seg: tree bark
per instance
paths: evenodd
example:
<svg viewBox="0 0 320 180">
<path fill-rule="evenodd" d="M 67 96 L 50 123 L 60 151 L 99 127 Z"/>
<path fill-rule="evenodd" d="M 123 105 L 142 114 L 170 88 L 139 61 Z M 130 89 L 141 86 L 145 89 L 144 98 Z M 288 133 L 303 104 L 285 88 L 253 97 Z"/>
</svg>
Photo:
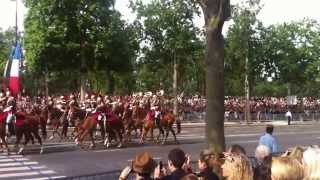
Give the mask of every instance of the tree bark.
<svg viewBox="0 0 320 180">
<path fill-rule="evenodd" d="M 174 53 L 174 57 L 173 60 L 174 58 L 173 71 L 173 93 L 174 99 L 173 108 L 173 112 L 175 116 L 178 115 L 178 105 L 177 92 L 178 74 L 178 65 L 177 60 L 175 55 Z"/>
<path fill-rule="evenodd" d="M 80 56 L 81 60 L 80 75 L 80 98 L 81 102 L 84 102 L 85 98 L 86 84 L 86 69 L 84 49 L 84 45 L 83 41 L 81 41 L 80 46 Z"/>
<path fill-rule="evenodd" d="M 246 55 L 245 64 L 245 111 L 244 109 L 245 115 L 245 120 L 248 125 L 251 121 L 250 106 L 250 92 L 248 76 L 249 71 L 248 64 L 248 54 Z"/>
<path fill-rule="evenodd" d="M 210 149 L 216 152 L 223 152 L 225 149 L 224 122 L 224 40 L 222 34 L 222 29 L 224 22 L 230 15 L 230 11 L 228 12 L 230 5 L 228 0 L 198 0 L 203 10 L 206 28 L 206 39 L 207 43 L 206 54 L 206 96 L 207 100 L 206 119 L 206 135 L 209 149 Z"/>
</svg>

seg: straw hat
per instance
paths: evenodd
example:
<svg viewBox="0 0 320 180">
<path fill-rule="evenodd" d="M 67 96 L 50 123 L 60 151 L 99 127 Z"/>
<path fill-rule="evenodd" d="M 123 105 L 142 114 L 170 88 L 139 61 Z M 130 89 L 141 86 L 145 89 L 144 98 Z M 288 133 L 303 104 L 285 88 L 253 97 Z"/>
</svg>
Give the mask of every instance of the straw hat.
<svg viewBox="0 0 320 180">
<path fill-rule="evenodd" d="M 147 174 L 152 172 L 156 166 L 156 164 L 152 157 L 150 153 L 146 152 L 143 153 L 138 155 L 137 155 L 133 161 L 133 170 L 138 173 L 140 173 Z"/>
</svg>

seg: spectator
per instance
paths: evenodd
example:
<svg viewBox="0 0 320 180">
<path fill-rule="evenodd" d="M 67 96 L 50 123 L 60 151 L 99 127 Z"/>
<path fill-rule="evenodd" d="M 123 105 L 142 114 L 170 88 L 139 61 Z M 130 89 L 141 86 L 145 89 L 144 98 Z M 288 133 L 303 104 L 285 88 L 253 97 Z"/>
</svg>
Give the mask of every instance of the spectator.
<svg viewBox="0 0 320 180">
<path fill-rule="evenodd" d="M 300 163 L 302 163 L 304 150 L 302 147 L 298 146 L 294 148 L 290 151 L 287 151 L 287 156 L 297 159 Z"/>
<path fill-rule="evenodd" d="M 198 167 L 200 171 L 200 172 L 198 175 L 199 178 L 203 180 L 219 180 L 219 178 L 214 172 L 213 168 L 216 155 L 211 151 L 209 150 L 205 150 L 200 153 L 200 157 L 198 161 Z"/>
<path fill-rule="evenodd" d="M 271 176 L 272 180 L 303 180 L 304 178 L 304 170 L 302 165 L 296 159 L 289 157 L 274 157 L 272 158 L 271 171 Z"/>
<path fill-rule="evenodd" d="M 124 169 L 123 170 L 120 175 L 119 180 L 126 180 L 128 177 L 130 173 L 134 173 L 136 178 L 134 179 L 139 180 L 151 180 L 151 173 L 153 172 L 156 165 L 156 164 L 152 157 L 148 152 L 144 152 L 144 153 L 137 155 L 132 163 L 132 168 L 129 166 Z"/>
<path fill-rule="evenodd" d="M 198 177 L 196 175 L 192 174 L 188 174 L 184 176 L 184 178 L 183 176 L 181 180 L 198 180 Z"/>
<path fill-rule="evenodd" d="M 305 166 L 306 172 L 306 179 L 311 180 L 316 179 L 320 179 L 320 149 L 316 148 L 313 148 L 309 147 L 303 154 L 303 165 Z"/>
<path fill-rule="evenodd" d="M 171 150 L 168 155 L 168 167 L 171 172 L 171 174 L 167 175 L 158 168 L 156 168 L 155 175 L 155 179 L 168 180 L 179 180 L 187 174 L 182 168 L 186 161 L 187 160 L 184 151 L 178 148 Z"/>
<path fill-rule="evenodd" d="M 223 165 L 222 166 L 223 178 L 224 176 L 226 180 L 253 180 L 253 172 L 251 164 L 249 160 L 246 156 L 242 155 L 237 155 L 225 153 L 225 161 Z"/>
<path fill-rule="evenodd" d="M 242 155 L 240 154 L 245 155 L 246 155 L 246 153 L 245 149 L 241 146 L 237 144 L 235 144 L 233 145 L 229 148 L 227 152 L 230 153 L 237 155 Z"/>
<path fill-rule="evenodd" d="M 288 110 L 285 115 L 286 116 L 288 121 L 288 125 L 292 124 L 291 123 L 292 118 L 292 114 L 290 110 L 288 108 Z"/>
<path fill-rule="evenodd" d="M 272 125 L 267 125 L 266 129 L 266 133 L 262 136 L 261 136 L 259 141 L 259 145 L 264 145 L 268 147 L 271 151 L 271 153 L 278 153 L 279 151 L 279 147 L 278 143 L 276 139 L 272 134 L 274 129 L 274 126 Z"/>
<path fill-rule="evenodd" d="M 258 165 L 261 165 L 265 157 L 269 156 L 270 154 L 270 150 L 267 146 L 263 145 L 260 145 L 256 148 L 255 153 L 255 157 L 257 160 Z"/>
<path fill-rule="evenodd" d="M 270 150 L 267 146 L 261 145 L 260 145 L 256 148 L 255 153 L 255 157 L 251 159 L 253 161 L 251 161 L 254 173 L 254 179 L 257 180 L 266 180 L 271 179 L 266 177 L 270 177 L 271 172 L 271 160 L 270 158 L 270 163 L 266 164 L 267 158 L 269 155 L 270 157 Z M 269 166 L 267 165 L 270 164 Z M 265 166 L 266 165 L 268 166 Z"/>
</svg>

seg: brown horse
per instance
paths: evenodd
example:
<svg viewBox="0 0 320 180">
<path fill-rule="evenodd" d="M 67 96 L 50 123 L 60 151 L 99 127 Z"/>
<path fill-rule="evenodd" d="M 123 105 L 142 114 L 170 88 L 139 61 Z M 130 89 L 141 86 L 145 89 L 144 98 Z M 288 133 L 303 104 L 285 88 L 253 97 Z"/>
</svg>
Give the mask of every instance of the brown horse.
<svg viewBox="0 0 320 180">
<path fill-rule="evenodd" d="M 158 126 L 159 130 L 159 134 L 157 138 L 158 142 L 160 139 L 161 134 L 163 137 L 162 145 L 163 144 L 165 144 L 167 140 L 169 133 L 170 132 L 171 132 L 174 138 L 175 143 L 178 143 L 175 132 L 173 128 L 173 124 L 175 123 L 176 119 L 175 115 L 170 111 L 166 111 L 162 112 L 162 118 L 160 118 L 160 121 L 157 126 Z M 164 133 L 164 129 L 166 133 L 165 135 Z"/>
<path fill-rule="evenodd" d="M 98 115 L 90 115 L 88 116 L 87 116 L 83 122 L 84 123 L 77 123 L 76 125 L 77 129 L 75 139 L 75 141 L 77 145 L 81 145 L 85 137 L 89 134 L 92 144 L 91 143 L 90 148 L 94 148 L 95 147 L 95 143 L 93 135 L 94 132 L 98 123 Z"/>
<path fill-rule="evenodd" d="M 31 115 L 35 115 L 39 117 L 40 122 L 40 126 L 42 134 L 42 138 L 45 140 L 47 137 L 47 131 L 46 129 L 48 117 L 48 107 L 47 105 L 43 106 L 38 105 L 34 105 L 32 108 L 31 113 Z"/>
<path fill-rule="evenodd" d="M 140 144 L 143 144 L 144 142 L 144 140 L 150 131 L 151 137 L 152 142 L 154 140 L 153 137 L 153 132 L 155 124 L 155 111 L 153 110 L 149 110 L 144 120 L 143 127 L 143 129 L 142 134 L 140 140 Z"/>
<path fill-rule="evenodd" d="M 140 130 L 140 134 L 142 134 L 144 121 L 146 117 L 147 113 L 148 112 L 146 107 L 145 106 L 141 107 L 139 105 L 135 105 L 133 108 L 132 117 L 134 123 L 133 125 L 135 129 L 136 135 L 137 137 L 137 132 L 138 128 Z"/>
<path fill-rule="evenodd" d="M 126 105 L 124 108 L 124 110 L 122 118 L 123 123 L 125 132 L 125 140 L 127 141 L 131 141 L 131 131 L 134 130 L 136 131 L 134 124 L 134 122 L 132 117 L 132 113 L 133 113 L 132 109 L 130 109 L 129 105 Z"/>
<path fill-rule="evenodd" d="M 56 135 L 57 133 L 61 140 L 62 138 L 62 134 L 58 131 L 63 122 L 62 122 L 64 118 L 66 115 L 66 111 L 64 112 L 58 108 L 51 105 L 50 105 L 44 110 L 47 110 L 48 116 L 47 124 L 51 126 L 53 130 L 51 137 L 48 139 L 52 139 L 55 137 L 55 133 Z"/>
<path fill-rule="evenodd" d="M 123 146 L 122 141 L 122 134 L 125 133 L 123 122 L 114 112 L 109 112 L 108 114 L 107 112 L 105 119 L 103 120 L 105 124 L 105 128 L 107 133 L 107 137 L 105 139 L 104 145 L 108 148 L 110 147 L 113 139 L 119 142 L 117 147 L 120 148 Z"/>
<path fill-rule="evenodd" d="M 15 127 L 17 139 L 16 140 L 15 146 L 18 147 L 21 139 L 24 134 L 25 140 L 25 142 L 24 142 L 22 147 L 19 149 L 18 154 L 23 154 L 25 146 L 27 145 L 31 137 L 34 136 L 38 141 L 41 147 L 40 152 L 41 155 L 43 152 L 43 146 L 41 138 L 39 134 L 40 118 L 40 117 L 36 115 L 32 115 L 25 113 L 27 112 L 20 111 L 16 113 L 15 114 Z"/>
<path fill-rule="evenodd" d="M 3 148 L 3 144 L 4 145 L 7 151 L 7 152 L 9 156 L 9 148 L 7 143 L 6 140 L 5 135 L 6 137 L 6 124 L 7 112 L 0 112 L 0 138 L 1 142 L 0 147 Z"/>
</svg>

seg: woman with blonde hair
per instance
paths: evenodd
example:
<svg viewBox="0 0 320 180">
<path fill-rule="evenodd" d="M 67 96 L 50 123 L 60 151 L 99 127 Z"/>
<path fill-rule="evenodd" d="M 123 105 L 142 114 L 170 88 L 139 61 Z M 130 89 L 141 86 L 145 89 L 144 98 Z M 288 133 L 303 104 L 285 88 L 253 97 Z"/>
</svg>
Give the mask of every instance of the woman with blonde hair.
<svg viewBox="0 0 320 180">
<path fill-rule="evenodd" d="M 319 148 L 315 148 L 309 147 L 303 154 L 303 160 L 302 162 L 305 168 L 306 176 L 306 180 L 320 179 L 320 150 Z"/>
<path fill-rule="evenodd" d="M 251 164 L 249 160 L 246 156 L 242 155 L 229 154 L 225 154 L 225 161 L 222 166 L 222 173 L 226 180 L 253 180 L 253 170 Z"/>
<path fill-rule="evenodd" d="M 271 179 L 274 180 L 303 180 L 304 178 L 304 170 L 302 165 L 296 158 L 288 157 L 274 157 L 272 158 L 271 169 Z"/>
</svg>

